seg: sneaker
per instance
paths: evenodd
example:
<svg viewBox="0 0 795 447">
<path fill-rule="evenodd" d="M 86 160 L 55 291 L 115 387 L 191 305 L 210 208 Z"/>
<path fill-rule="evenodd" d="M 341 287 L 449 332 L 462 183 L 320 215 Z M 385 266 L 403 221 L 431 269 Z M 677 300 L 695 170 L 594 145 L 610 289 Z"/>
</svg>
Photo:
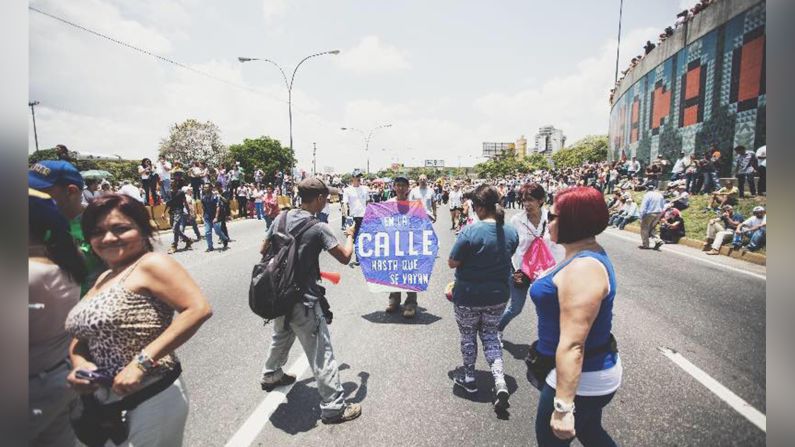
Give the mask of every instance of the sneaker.
<svg viewBox="0 0 795 447">
<path fill-rule="evenodd" d="M 665 243 L 662 241 L 657 241 L 652 249 L 660 251 L 660 247 Z"/>
<path fill-rule="evenodd" d="M 228 239 L 223 241 L 222 240 L 222 244 L 224 249 L 228 248 L 229 241 Z"/>
<path fill-rule="evenodd" d="M 188 238 L 185 242 L 186 246 L 185 247 L 186 250 L 190 249 L 193 243 L 193 241 L 189 239 Z"/>
<path fill-rule="evenodd" d="M 402 316 L 407 319 L 414 318 L 416 314 L 416 305 L 414 304 L 405 304 Z"/>
<path fill-rule="evenodd" d="M 269 392 L 278 387 L 289 385 L 295 382 L 296 377 L 288 374 L 283 374 L 279 380 L 275 382 L 270 382 L 266 381 L 267 375 L 263 375 L 260 383 L 263 391 Z"/>
<path fill-rule="evenodd" d="M 506 382 L 496 382 L 494 387 L 495 395 L 494 404 L 495 410 L 499 411 L 503 411 L 510 407 L 510 405 L 508 401 L 510 394 L 505 383 Z"/>
<path fill-rule="evenodd" d="M 643 249 L 646 250 L 651 249 L 651 247 L 640 245 L 638 247 L 639 249 Z"/>
<path fill-rule="evenodd" d="M 178 248 L 172 245 L 167 252 L 168 254 L 172 254 L 176 252 Z"/>
<path fill-rule="evenodd" d="M 474 378 L 470 381 L 466 381 L 463 375 L 456 375 L 453 379 L 454 385 L 462 388 L 468 393 L 472 394 L 477 392 L 477 386 Z"/>
<path fill-rule="evenodd" d="M 208 248 L 204 251 L 206 252 L 210 252 L 214 251 L 214 248 Z"/>
<path fill-rule="evenodd" d="M 361 406 L 362 405 L 358 404 L 351 403 L 346 405 L 345 409 L 337 416 L 330 418 L 322 418 L 322 422 L 325 424 L 337 424 L 353 420 L 357 418 L 362 414 Z"/>
<path fill-rule="evenodd" d="M 708 255 L 719 255 L 720 252 L 718 250 L 712 249 L 708 251 L 705 253 Z"/>
</svg>

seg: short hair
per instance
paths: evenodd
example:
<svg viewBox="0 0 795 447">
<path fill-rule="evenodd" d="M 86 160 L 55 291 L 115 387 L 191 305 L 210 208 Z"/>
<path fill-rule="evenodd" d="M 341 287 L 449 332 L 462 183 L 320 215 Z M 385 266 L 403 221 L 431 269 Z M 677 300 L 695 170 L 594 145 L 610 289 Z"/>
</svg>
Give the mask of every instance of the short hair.
<svg viewBox="0 0 795 447">
<path fill-rule="evenodd" d="M 608 224 L 609 214 L 606 204 L 602 195 L 597 189 L 590 187 L 571 187 L 559 192 L 555 197 L 554 202 L 558 225 L 558 243 L 571 243 L 598 235 L 604 231 Z"/>
<path fill-rule="evenodd" d="M 544 200 L 546 197 L 546 192 L 540 184 L 536 182 L 532 182 L 523 184 L 519 192 L 519 196 L 521 200 L 525 200 L 529 198 L 540 200 Z"/>
<path fill-rule="evenodd" d="M 151 218 L 145 206 L 137 200 L 125 194 L 117 194 L 113 193 L 100 196 L 94 199 L 83 212 L 81 222 L 81 228 L 86 239 L 90 239 L 96 232 L 96 228 L 99 223 L 100 219 L 112 211 L 117 210 L 130 219 L 138 226 L 146 242 L 146 247 L 149 252 L 153 250 L 152 242 L 154 239 L 154 229 L 150 223 Z"/>
</svg>

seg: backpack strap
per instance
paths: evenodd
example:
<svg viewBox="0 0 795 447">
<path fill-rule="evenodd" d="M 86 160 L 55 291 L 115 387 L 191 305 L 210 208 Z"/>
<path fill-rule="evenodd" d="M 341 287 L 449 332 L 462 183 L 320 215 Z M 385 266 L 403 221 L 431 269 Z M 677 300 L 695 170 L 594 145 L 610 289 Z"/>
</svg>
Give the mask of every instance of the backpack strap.
<svg viewBox="0 0 795 447">
<path fill-rule="evenodd" d="M 304 232 L 308 230 L 320 221 L 315 216 L 313 216 L 307 219 L 302 222 L 297 226 L 290 231 L 290 234 L 298 241 L 299 241 Z"/>
</svg>

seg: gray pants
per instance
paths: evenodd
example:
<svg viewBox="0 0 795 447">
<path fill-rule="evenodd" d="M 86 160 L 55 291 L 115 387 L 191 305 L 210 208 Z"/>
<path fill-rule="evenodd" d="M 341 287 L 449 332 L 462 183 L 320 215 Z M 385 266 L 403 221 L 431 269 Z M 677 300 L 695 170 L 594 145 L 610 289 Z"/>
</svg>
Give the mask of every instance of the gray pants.
<svg viewBox="0 0 795 447">
<path fill-rule="evenodd" d="M 297 336 L 306 355 L 316 381 L 318 391 L 321 397 L 321 418 L 335 418 L 345 409 L 344 392 L 340 381 L 338 365 L 335 360 L 328 328 L 319 305 L 308 308 L 301 304 L 296 304 L 293 309 L 289 324 L 285 324 L 285 317 L 275 318 L 271 344 L 262 371 L 265 381 L 278 381 L 283 375 L 283 367 L 286 363 L 290 350 Z"/>
<path fill-rule="evenodd" d="M 78 395 L 67 386 L 66 378 L 70 371 L 68 364 L 64 362 L 61 366 L 49 373 L 42 374 L 29 379 L 28 389 L 30 418 L 28 434 L 28 446 L 75 446 L 76 439 L 69 421 L 69 408 Z"/>
<path fill-rule="evenodd" d="M 654 229 L 657 225 L 661 219 L 662 213 L 650 213 L 643 216 L 641 220 L 641 233 L 642 245 L 645 247 L 649 247 L 649 239 L 651 238 L 656 242 L 661 240 L 654 234 Z"/>
</svg>

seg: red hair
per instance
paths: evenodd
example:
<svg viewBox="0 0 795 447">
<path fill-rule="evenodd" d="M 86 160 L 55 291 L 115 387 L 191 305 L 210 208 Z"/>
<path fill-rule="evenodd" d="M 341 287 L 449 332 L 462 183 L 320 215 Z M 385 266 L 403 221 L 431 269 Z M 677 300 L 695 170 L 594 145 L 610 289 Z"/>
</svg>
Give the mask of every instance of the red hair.
<svg viewBox="0 0 795 447">
<path fill-rule="evenodd" d="M 607 226 L 609 218 L 609 213 L 602 194 L 597 189 L 590 187 L 571 187 L 559 192 L 554 199 L 555 211 L 557 215 L 558 229 L 557 243 L 571 243 L 601 234 Z"/>
</svg>

